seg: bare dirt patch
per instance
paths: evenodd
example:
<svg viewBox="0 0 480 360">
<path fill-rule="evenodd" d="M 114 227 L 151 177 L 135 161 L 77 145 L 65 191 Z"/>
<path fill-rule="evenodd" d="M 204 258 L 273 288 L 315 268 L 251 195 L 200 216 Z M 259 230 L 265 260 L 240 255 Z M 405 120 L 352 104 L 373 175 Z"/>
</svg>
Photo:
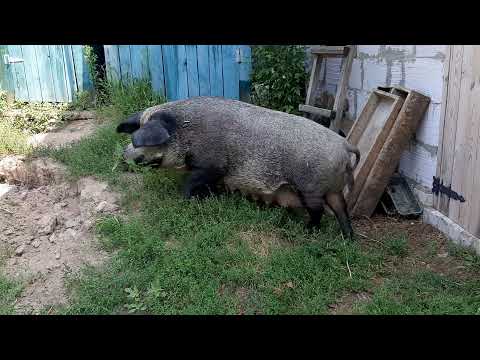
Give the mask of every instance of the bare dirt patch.
<svg viewBox="0 0 480 360">
<path fill-rule="evenodd" d="M 75 142 L 86 136 L 92 134 L 99 122 L 94 118 L 87 118 L 89 119 L 76 120 L 66 123 L 66 125 L 51 132 L 37 134 L 30 137 L 28 141 L 29 144 L 34 147 L 38 146 L 59 147 Z"/>
<path fill-rule="evenodd" d="M 10 156 L 0 159 L 0 182 L 5 181 L 0 186 L 0 271 L 9 277 L 23 281 L 25 288 L 15 305 L 17 313 L 35 313 L 68 303 L 68 295 L 65 288 L 65 280 L 67 275 L 77 272 L 84 266 L 101 266 L 109 256 L 99 248 L 93 233 L 93 227 L 98 217 L 119 212 L 119 195 L 111 191 L 106 183 L 102 183 L 90 177 L 74 181 L 67 181 L 64 167 L 50 159 L 46 158 L 27 160 L 21 157 Z M 50 146 L 61 146 L 80 139 L 94 131 L 94 121 L 83 120 L 74 122 L 54 133 L 42 134 L 41 143 Z"/>
<path fill-rule="evenodd" d="M 397 235 L 404 235 L 407 242 L 407 255 L 402 257 L 389 254 L 386 252 L 384 261 L 386 277 L 390 274 L 407 273 L 412 273 L 423 270 L 432 271 L 442 276 L 450 276 L 457 279 L 464 279 L 476 275 L 472 273 L 473 269 L 468 268 L 463 259 L 450 255 L 448 248 L 450 241 L 445 235 L 431 225 L 423 223 L 420 219 L 406 219 L 377 214 L 370 218 L 355 219 L 353 223 L 355 231 L 359 236 L 359 241 L 362 247 L 367 250 L 372 247 L 386 247 L 385 239 Z M 355 292 L 346 294 L 335 303 L 329 306 L 331 314 L 352 314 L 356 305 L 370 301 L 371 293 L 367 292 Z M 371 280 L 374 288 L 381 286 L 386 278 L 376 277 Z"/>
<path fill-rule="evenodd" d="M 64 284 L 65 275 L 80 270 L 84 265 L 99 266 L 107 259 L 107 254 L 99 249 L 94 238 L 92 229 L 96 219 L 103 214 L 117 212 L 119 197 L 108 190 L 107 185 L 90 178 L 85 178 L 73 183 L 54 183 L 30 189 L 20 185 L 13 186 L 0 200 L 0 208 L 3 213 L 0 219 L 0 241 L 7 250 L 8 258 L 3 270 L 8 276 L 28 282 L 24 292 L 15 307 L 20 313 L 38 312 L 48 306 L 61 305 L 67 302 Z"/>
<path fill-rule="evenodd" d="M 406 238 L 408 246 L 408 255 L 402 258 L 394 257 L 387 257 L 387 260 L 391 262 L 396 268 L 405 271 L 411 271 L 421 269 L 431 270 L 441 275 L 449 275 L 457 277 L 461 277 L 465 275 L 465 267 L 462 259 L 452 256 L 449 252 L 448 248 L 450 241 L 447 237 L 438 230 L 429 224 L 422 223 L 420 219 L 411 220 L 385 216 L 381 215 L 376 215 L 370 219 L 360 219 L 355 221 L 356 230 L 367 237 L 361 240 L 364 246 L 368 246 L 374 243 L 381 244 L 386 237 L 396 234 L 404 234 Z"/>
</svg>

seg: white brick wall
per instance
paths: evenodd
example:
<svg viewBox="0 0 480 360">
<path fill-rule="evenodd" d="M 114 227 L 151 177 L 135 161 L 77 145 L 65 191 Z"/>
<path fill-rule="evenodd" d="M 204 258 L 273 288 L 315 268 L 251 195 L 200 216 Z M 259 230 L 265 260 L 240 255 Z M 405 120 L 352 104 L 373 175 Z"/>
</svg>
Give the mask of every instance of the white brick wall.
<svg viewBox="0 0 480 360">
<path fill-rule="evenodd" d="M 437 157 L 436 155 L 432 156 L 427 150 L 419 146 L 414 146 L 402 154 L 399 166 L 400 173 L 410 178 L 416 182 L 428 188 L 431 188 L 433 179 L 436 172 L 436 163 Z"/>
<path fill-rule="evenodd" d="M 417 58 L 422 57 L 430 57 L 443 56 L 446 52 L 446 45 L 432 45 L 430 46 L 416 46 L 416 56 Z"/>
<path fill-rule="evenodd" d="M 361 112 L 372 90 L 379 86 L 394 85 L 401 85 L 431 97 L 431 103 L 424 117 L 420 123 L 415 137 L 417 141 L 403 154 L 400 163 L 400 171 L 406 176 L 416 181 L 427 188 L 431 188 L 432 178 L 435 173 L 437 159 L 435 151 L 439 141 L 439 129 L 443 84 L 443 70 L 446 45 L 358 45 L 357 50 L 357 58 L 353 61 L 347 96 L 349 103 L 349 113 L 353 119 L 357 118 Z M 325 67 L 326 75 L 326 83 L 322 89 L 334 94 L 339 77 L 340 63 L 338 59 L 329 59 Z"/>
<path fill-rule="evenodd" d="M 380 45 L 361 45 L 359 46 L 358 47 L 358 53 L 362 53 L 370 56 L 374 56 L 377 55 L 380 49 Z"/>
<path fill-rule="evenodd" d="M 416 139 L 422 143 L 434 146 L 438 146 L 439 142 L 441 109 L 441 104 L 437 104 L 433 103 L 429 107 L 425 116 L 420 123 L 416 135 Z"/>
<path fill-rule="evenodd" d="M 363 69 L 364 67 L 364 73 L 363 89 L 370 91 L 380 86 L 385 86 L 387 78 L 387 68 L 386 63 L 377 61 L 374 59 L 365 59 Z"/>
<path fill-rule="evenodd" d="M 405 66 L 406 67 L 405 72 L 406 76 L 405 81 L 405 87 L 414 89 L 426 95 L 431 97 L 431 103 L 441 103 L 442 99 L 443 81 L 443 63 L 440 59 L 425 58 L 421 58 L 412 63 L 406 63 Z"/>
<path fill-rule="evenodd" d="M 349 88 L 352 89 L 361 89 L 362 85 L 361 71 L 362 61 L 358 59 L 354 59 L 352 63 L 352 67 L 351 74 L 349 81 Z"/>
</svg>

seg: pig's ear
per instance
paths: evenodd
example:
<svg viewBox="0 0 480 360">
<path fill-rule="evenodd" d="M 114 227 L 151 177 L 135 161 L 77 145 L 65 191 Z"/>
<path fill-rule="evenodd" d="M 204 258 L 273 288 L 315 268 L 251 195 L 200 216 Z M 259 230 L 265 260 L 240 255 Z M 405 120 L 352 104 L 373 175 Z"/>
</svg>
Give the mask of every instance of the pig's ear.
<svg viewBox="0 0 480 360">
<path fill-rule="evenodd" d="M 172 135 L 176 132 L 177 127 L 176 123 L 176 119 L 174 115 L 168 112 L 162 111 L 158 111 L 160 112 L 153 113 L 150 117 L 149 122 L 159 122 L 164 125 L 165 128 L 171 136 Z"/>
<path fill-rule="evenodd" d="M 161 145 L 165 143 L 170 139 L 170 135 L 164 124 L 158 121 L 148 121 L 146 124 L 132 134 L 132 144 L 134 148 L 141 147 L 146 147 L 157 146 Z"/>
<path fill-rule="evenodd" d="M 140 128 L 140 119 L 143 112 L 137 112 L 129 117 L 123 122 L 118 125 L 116 131 L 119 133 L 123 133 L 132 134 L 132 133 Z"/>
</svg>

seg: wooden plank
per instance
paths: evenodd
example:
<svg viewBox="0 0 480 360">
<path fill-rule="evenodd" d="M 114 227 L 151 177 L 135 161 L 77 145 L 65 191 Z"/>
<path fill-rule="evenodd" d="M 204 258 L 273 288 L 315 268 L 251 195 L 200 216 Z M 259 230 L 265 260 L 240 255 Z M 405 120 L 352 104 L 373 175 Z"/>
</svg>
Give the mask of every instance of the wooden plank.
<svg viewBox="0 0 480 360">
<path fill-rule="evenodd" d="M 15 66 L 17 64 L 11 63 L 10 64 L 6 64 L 6 68 L 5 71 L 8 72 L 9 80 L 9 86 L 14 96 L 13 98 L 17 100 L 19 97 L 17 94 L 19 86 L 18 84 L 17 73 Z M 13 56 L 14 48 L 15 47 L 11 45 L 6 47 L 8 49 L 5 53 L 9 56 Z M 2 57 L 0 61 L 4 62 Z"/>
<path fill-rule="evenodd" d="M 346 46 L 315 46 L 317 47 L 312 47 L 311 52 L 313 54 L 317 54 L 321 55 L 325 57 L 340 57 L 345 56 L 348 50 L 346 50 Z"/>
<path fill-rule="evenodd" d="M 163 45 L 162 47 L 164 70 L 166 96 L 169 101 L 173 101 L 178 99 L 177 83 L 178 81 L 178 65 L 177 67 L 178 59 L 176 46 L 172 45 Z"/>
<path fill-rule="evenodd" d="M 92 76 L 89 67 L 91 65 L 89 65 L 87 57 L 85 55 L 85 46 L 83 45 L 79 45 L 82 49 L 82 78 L 83 84 L 82 82 L 82 87 L 84 91 L 88 91 L 93 90 L 93 79 L 90 77 Z"/>
<path fill-rule="evenodd" d="M 39 74 L 40 81 L 42 92 L 42 97 L 44 102 L 56 102 L 56 98 L 53 81 L 52 66 L 50 60 L 49 48 L 48 45 L 36 45 L 35 48 Z"/>
<path fill-rule="evenodd" d="M 239 96 L 241 101 L 250 102 L 251 82 L 251 73 L 252 69 L 251 56 L 251 50 L 250 46 L 244 45 L 239 47 L 242 53 L 241 59 L 241 63 L 239 65 L 239 92 L 240 92 Z"/>
<path fill-rule="evenodd" d="M 470 233 L 480 238 L 480 154 L 480 114 L 478 100 L 472 104 L 474 108 L 472 119 L 474 119 L 471 133 L 473 137 L 474 141 L 472 148 L 473 149 L 469 166 L 472 172 L 470 177 L 468 177 L 470 183 L 467 191 L 465 191 L 465 198 L 469 201 L 468 208 L 468 212 L 464 217 L 463 222 Z M 475 67 L 474 71 L 477 78 L 477 80 L 480 75 L 479 63 L 480 59 L 480 47 L 475 45 L 473 63 Z M 480 87 L 477 81 L 472 94 L 473 99 L 480 99 Z"/>
<path fill-rule="evenodd" d="M 314 114 L 330 118 L 332 111 L 327 109 L 320 108 L 308 105 L 299 105 L 299 111 L 305 112 L 307 113 Z"/>
<path fill-rule="evenodd" d="M 42 90 L 40 82 L 39 71 L 37 66 L 37 62 L 34 45 L 22 45 L 22 50 L 24 61 L 25 71 L 25 75 L 27 80 L 29 91 L 29 97 L 30 101 L 36 102 L 40 102 L 43 100 L 42 95 Z"/>
<path fill-rule="evenodd" d="M 333 109 L 336 113 L 335 118 L 331 123 L 330 127 L 333 131 L 338 132 L 343 116 L 345 106 L 345 102 L 347 91 L 348 84 L 350 77 L 352 65 L 355 53 L 356 53 L 354 47 L 349 47 L 345 49 L 348 51 L 348 55 L 343 59 L 341 67 L 341 76 L 337 88 L 337 92 L 334 104 Z"/>
<path fill-rule="evenodd" d="M 448 45 L 446 47 L 446 53 L 444 65 L 443 80 L 443 85 L 442 100 L 440 117 L 439 130 L 439 141 L 437 153 L 436 176 L 441 178 L 442 166 L 442 155 L 444 150 L 444 143 L 443 139 L 445 134 L 444 133 L 446 108 L 447 108 L 448 92 L 450 68 L 451 59 L 452 55 L 452 46 Z M 433 194 L 433 207 L 438 210 L 440 206 L 440 196 Z"/>
<path fill-rule="evenodd" d="M 308 89 L 307 87 L 306 102 L 305 100 L 306 105 L 311 105 L 313 106 L 315 102 L 314 94 L 319 81 L 322 62 L 322 57 L 314 55 L 311 72 L 309 82 Z"/>
<path fill-rule="evenodd" d="M 474 109 L 472 116 L 473 121 L 472 126 L 471 133 L 473 137 L 472 151 L 468 167 L 471 173 L 466 174 L 469 183 L 464 196 L 469 203 L 466 204 L 467 208 L 463 217 L 462 222 L 470 233 L 480 238 L 480 154 L 480 111 L 477 99 L 477 103 L 473 104 Z M 479 60 L 479 47 L 475 45 L 475 55 L 473 63 L 478 67 Z M 480 86 L 477 84 L 473 90 L 473 98 L 480 99 Z M 480 72 L 478 68 L 474 70 L 476 75 L 480 77 Z"/>
<path fill-rule="evenodd" d="M 186 45 L 187 68 L 188 90 L 189 97 L 199 96 L 200 91 L 199 86 L 199 73 L 198 64 L 197 57 L 198 59 L 197 52 L 197 45 Z"/>
<path fill-rule="evenodd" d="M 455 143 L 455 149 L 451 177 L 451 185 L 453 190 L 462 195 L 465 191 L 466 179 L 465 173 L 468 171 L 467 167 L 468 159 L 471 149 L 470 123 L 472 116 L 471 112 L 472 110 L 471 84 L 477 80 L 474 77 L 472 60 L 473 50 L 472 46 L 464 45 L 459 97 L 458 108 L 457 113 L 458 113 Z M 461 210 L 466 204 L 458 201 L 450 200 L 448 217 L 459 225 L 462 225 L 461 218 Z"/>
<path fill-rule="evenodd" d="M 12 73 L 12 78 L 14 87 L 15 99 L 22 101 L 29 101 L 28 86 L 26 77 L 25 73 L 25 69 L 24 62 L 20 62 L 8 65 Z M 19 58 L 23 59 L 23 55 L 22 51 L 21 46 L 17 45 L 9 45 L 7 49 L 10 56 Z M 3 56 L 1 60 L 3 63 Z"/>
<path fill-rule="evenodd" d="M 122 83 L 127 83 L 131 81 L 133 77 L 131 62 L 130 53 L 130 46 L 128 45 L 118 45 L 119 56 L 121 73 L 121 79 Z"/>
<path fill-rule="evenodd" d="M 6 91 L 10 97 L 14 96 L 14 92 L 15 92 L 12 75 L 10 71 L 11 67 L 3 62 L 4 55 L 8 54 L 8 45 L 0 45 L 0 89 Z"/>
<path fill-rule="evenodd" d="M 162 49 L 162 45 L 149 45 L 148 52 L 150 77 L 152 85 L 152 89 L 163 96 L 166 96 L 165 91 L 165 85 L 164 70 Z"/>
<path fill-rule="evenodd" d="M 107 78 L 112 81 L 118 81 L 121 79 L 120 62 L 118 50 L 118 45 L 104 45 L 105 57 L 106 70 L 107 74 Z"/>
<path fill-rule="evenodd" d="M 149 73 L 148 50 L 148 45 L 130 45 L 130 53 L 132 73 L 133 78 L 138 79 L 149 79 Z"/>
<path fill-rule="evenodd" d="M 373 164 L 370 169 L 368 176 L 364 183 L 363 187 L 351 212 L 352 216 L 371 216 L 377 205 L 391 177 L 395 171 L 403 151 L 407 148 L 409 140 L 415 132 L 419 122 L 423 117 L 427 109 L 431 99 L 415 91 L 410 91 L 386 139 Z"/>
<path fill-rule="evenodd" d="M 403 98 L 383 91 L 376 90 L 372 92 L 370 97 L 356 122 L 355 122 L 347 136 L 347 140 L 358 148 L 361 154 L 360 161 L 354 172 L 354 185 L 352 190 L 347 195 L 347 203 L 350 210 L 355 206 L 359 195 L 362 191 L 366 180 L 370 172 L 372 166 L 376 160 L 393 126 L 403 104 Z"/>
<path fill-rule="evenodd" d="M 448 93 L 445 105 L 444 125 L 442 142 L 441 165 L 441 171 L 439 176 L 448 187 L 451 183 L 456 140 L 457 126 L 461 78 L 463 59 L 463 45 L 451 45 L 451 57 L 450 70 L 448 76 Z M 439 196 L 437 209 L 445 215 L 449 217 L 449 198 L 443 194 Z"/>
<path fill-rule="evenodd" d="M 62 45 L 64 64 L 65 77 L 65 81 L 67 93 L 67 97 L 68 101 L 72 101 L 75 93 L 77 92 L 76 78 L 75 73 L 71 45 Z"/>
<path fill-rule="evenodd" d="M 237 50 L 239 47 L 235 45 L 222 45 L 223 65 L 223 75 L 224 97 L 232 99 L 239 99 L 239 65 L 237 61 Z"/>
<path fill-rule="evenodd" d="M 77 91 L 80 92 L 84 91 L 84 79 L 83 75 L 84 69 L 84 64 L 83 57 L 84 59 L 83 51 L 83 47 L 80 45 L 72 45 L 71 47 L 75 72 L 75 76 L 77 84 Z"/>
<path fill-rule="evenodd" d="M 223 74 L 223 68 L 222 45 L 210 45 L 209 48 L 210 80 L 211 95 L 214 96 L 224 97 L 224 90 L 223 83 L 224 85 Z"/>
<path fill-rule="evenodd" d="M 68 102 L 67 88 L 65 78 L 65 72 L 63 51 L 61 45 L 50 45 L 49 47 L 52 70 L 53 82 L 57 102 Z"/>
<path fill-rule="evenodd" d="M 211 94 L 210 82 L 209 47 L 208 45 L 197 45 L 198 63 L 199 85 L 199 96 L 210 96 Z"/>
<path fill-rule="evenodd" d="M 453 190 L 464 196 L 466 202 L 460 202 L 452 199 L 450 200 L 449 209 L 450 218 L 465 229 L 473 233 L 477 230 L 470 227 L 470 212 L 475 208 L 474 201 L 480 201 L 478 190 L 473 187 L 474 183 L 473 177 L 478 174 L 478 169 L 474 168 L 476 151 L 475 146 L 478 142 L 476 137 L 478 124 L 480 117 L 480 112 L 478 104 L 479 95 L 478 82 L 478 78 L 480 78 L 480 50 L 478 46 L 470 45 L 465 45 L 464 47 L 460 96 L 454 164 L 453 166 L 452 185 Z M 478 212 L 473 215 L 478 218 Z"/>
<path fill-rule="evenodd" d="M 176 45 L 177 53 L 177 57 L 178 61 L 177 66 L 178 70 L 177 93 L 178 99 L 185 99 L 189 97 L 188 92 L 188 85 L 187 64 L 187 60 L 186 49 L 185 45 Z"/>
</svg>

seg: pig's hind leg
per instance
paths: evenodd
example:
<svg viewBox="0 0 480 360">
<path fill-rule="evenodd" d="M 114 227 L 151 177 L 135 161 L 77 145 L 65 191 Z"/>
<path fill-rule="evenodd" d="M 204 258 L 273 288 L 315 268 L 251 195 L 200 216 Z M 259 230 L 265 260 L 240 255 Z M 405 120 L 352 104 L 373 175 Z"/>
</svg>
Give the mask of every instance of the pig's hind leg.
<svg viewBox="0 0 480 360">
<path fill-rule="evenodd" d="M 342 192 L 337 193 L 327 193 L 325 197 L 327 203 L 334 213 L 340 225 L 343 236 L 348 239 L 353 240 L 353 231 L 350 218 L 348 211 L 346 202 Z"/>
</svg>

